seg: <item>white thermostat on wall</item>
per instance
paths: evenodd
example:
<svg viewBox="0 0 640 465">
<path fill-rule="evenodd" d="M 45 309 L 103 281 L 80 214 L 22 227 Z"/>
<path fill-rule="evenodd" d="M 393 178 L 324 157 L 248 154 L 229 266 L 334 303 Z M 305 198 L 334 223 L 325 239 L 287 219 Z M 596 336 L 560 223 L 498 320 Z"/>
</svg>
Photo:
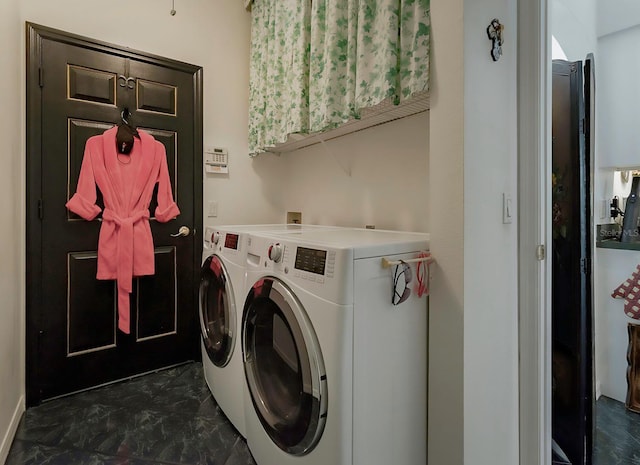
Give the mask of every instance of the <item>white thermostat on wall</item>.
<svg viewBox="0 0 640 465">
<path fill-rule="evenodd" d="M 205 147 L 204 153 L 205 173 L 222 174 L 228 173 L 228 154 L 227 149 L 215 147 Z"/>
</svg>

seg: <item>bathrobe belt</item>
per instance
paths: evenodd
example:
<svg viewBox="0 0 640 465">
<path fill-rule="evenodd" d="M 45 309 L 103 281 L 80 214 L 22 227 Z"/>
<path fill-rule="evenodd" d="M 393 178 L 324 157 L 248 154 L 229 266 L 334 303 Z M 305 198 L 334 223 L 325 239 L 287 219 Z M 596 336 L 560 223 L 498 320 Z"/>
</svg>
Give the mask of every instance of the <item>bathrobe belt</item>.
<svg viewBox="0 0 640 465">
<path fill-rule="evenodd" d="M 132 290 L 134 246 L 134 236 L 133 232 L 134 224 L 142 220 L 148 220 L 150 216 L 148 209 L 142 210 L 135 212 L 130 216 L 124 218 L 120 216 L 114 211 L 106 208 L 103 213 L 103 221 L 109 221 L 115 223 L 117 236 L 117 270 L 118 300 L 118 327 L 126 334 L 130 334 L 130 294 Z"/>
</svg>

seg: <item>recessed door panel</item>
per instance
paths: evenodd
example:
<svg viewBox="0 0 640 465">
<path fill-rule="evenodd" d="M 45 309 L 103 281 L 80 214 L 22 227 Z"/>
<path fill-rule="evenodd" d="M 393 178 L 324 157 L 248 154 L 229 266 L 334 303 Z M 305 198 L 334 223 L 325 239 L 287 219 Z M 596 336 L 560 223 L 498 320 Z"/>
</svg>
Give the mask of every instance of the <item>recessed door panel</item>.
<svg viewBox="0 0 640 465">
<path fill-rule="evenodd" d="M 137 340 L 141 341 L 147 339 L 167 336 L 176 333 L 177 315 L 178 310 L 176 288 L 176 247 L 164 247 L 155 249 L 155 257 L 157 270 L 156 274 L 151 276 L 145 276 L 137 278 L 137 296 L 136 300 L 137 314 Z"/>
<path fill-rule="evenodd" d="M 178 90 L 176 86 L 163 84 L 139 79 L 137 81 L 137 108 L 140 110 L 164 114 L 172 116 L 176 116 L 177 112 L 177 94 Z"/>
<path fill-rule="evenodd" d="M 75 356 L 94 351 L 112 349 L 116 344 L 116 298 L 114 280 L 95 280 L 97 267 L 97 251 L 68 253 L 67 276 L 68 281 L 67 324 L 67 356 Z"/>
<path fill-rule="evenodd" d="M 116 86 L 117 76 L 115 73 L 81 67 L 72 65 L 68 65 L 67 70 L 67 80 L 68 98 L 103 104 L 116 105 Z"/>
</svg>

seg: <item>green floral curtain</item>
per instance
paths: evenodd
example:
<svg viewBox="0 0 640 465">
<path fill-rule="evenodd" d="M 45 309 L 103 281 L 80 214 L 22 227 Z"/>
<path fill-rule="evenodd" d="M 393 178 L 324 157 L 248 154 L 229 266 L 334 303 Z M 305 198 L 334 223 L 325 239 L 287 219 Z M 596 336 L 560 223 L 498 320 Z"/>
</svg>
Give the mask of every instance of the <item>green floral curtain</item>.
<svg viewBox="0 0 640 465">
<path fill-rule="evenodd" d="M 314 133 L 348 120 L 355 115 L 355 77 L 357 51 L 356 47 L 357 1 L 342 1 L 314 0 L 311 18 L 311 45 L 309 93 L 310 97 L 310 130 Z"/>
<path fill-rule="evenodd" d="M 402 0 L 400 14 L 400 29 L 399 68 L 400 86 L 398 94 L 401 102 L 429 91 L 429 61 L 430 39 L 430 27 L 429 0 Z"/>
<path fill-rule="evenodd" d="M 289 134 L 308 132 L 308 80 L 309 66 L 310 0 L 255 0 L 250 7 L 252 12 L 250 72 L 249 113 L 249 150 L 251 155 L 262 152 L 267 148 L 286 141 Z"/>
<path fill-rule="evenodd" d="M 252 10 L 252 34 L 249 149 L 252 156 L 286 140 L 289 134 L 321 132 L 361 116 L 361 110 L 388 102 L 397 104 L 429 90 L 429 47 L 430 31 L 429 0 L 318 0 L 308 1 L 254 0 Z"/>
</svg>

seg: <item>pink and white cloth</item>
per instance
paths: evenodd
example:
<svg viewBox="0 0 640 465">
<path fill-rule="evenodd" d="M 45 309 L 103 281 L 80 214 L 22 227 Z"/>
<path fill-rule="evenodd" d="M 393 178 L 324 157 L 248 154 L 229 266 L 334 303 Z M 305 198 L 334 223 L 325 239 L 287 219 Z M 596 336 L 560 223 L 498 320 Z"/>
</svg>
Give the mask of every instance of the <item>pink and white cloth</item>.
<svg viewBox="0 0 640 465">
<path fill-rule="evenodd" d="M 89 138 L 86 144 L 76 192 L 66 204 L 67 208 L 90 222 L 102 211 L 102 221 L 98 242 L 97 280 L 116 280 L 118 291 L 118 328 L 126 334 L 130 334 L 130 294 L 132 290 L 132 278 L 140 276 L 153 275 L 155 271 L 154 244 L 149 222 L 150 213 L 149 209 L 155 186 L 158 185 L 157 204 L 154 214 L 156 221 L 165 223 L 179 215 L 180 211 L 173 198 L 165 147 L 150 134 L 142 130 L 138 130 L 140 138 L 134 141 L 132 152 L 121 160 L 116 149 L 117 125 L 103 133 Z M 104 211 L 96 204 L 98 188 L 102 192 L 104 203 Z"/>
<path fill-rule="evenodd" d="M 624 311 L 627 316 L 631 318 L 640 320 L 640 265 L 638 265 L 632 275 L 614 290 L 611 295 L 614 298 L 620 298 L 624 299 Z"/>
</svg>

